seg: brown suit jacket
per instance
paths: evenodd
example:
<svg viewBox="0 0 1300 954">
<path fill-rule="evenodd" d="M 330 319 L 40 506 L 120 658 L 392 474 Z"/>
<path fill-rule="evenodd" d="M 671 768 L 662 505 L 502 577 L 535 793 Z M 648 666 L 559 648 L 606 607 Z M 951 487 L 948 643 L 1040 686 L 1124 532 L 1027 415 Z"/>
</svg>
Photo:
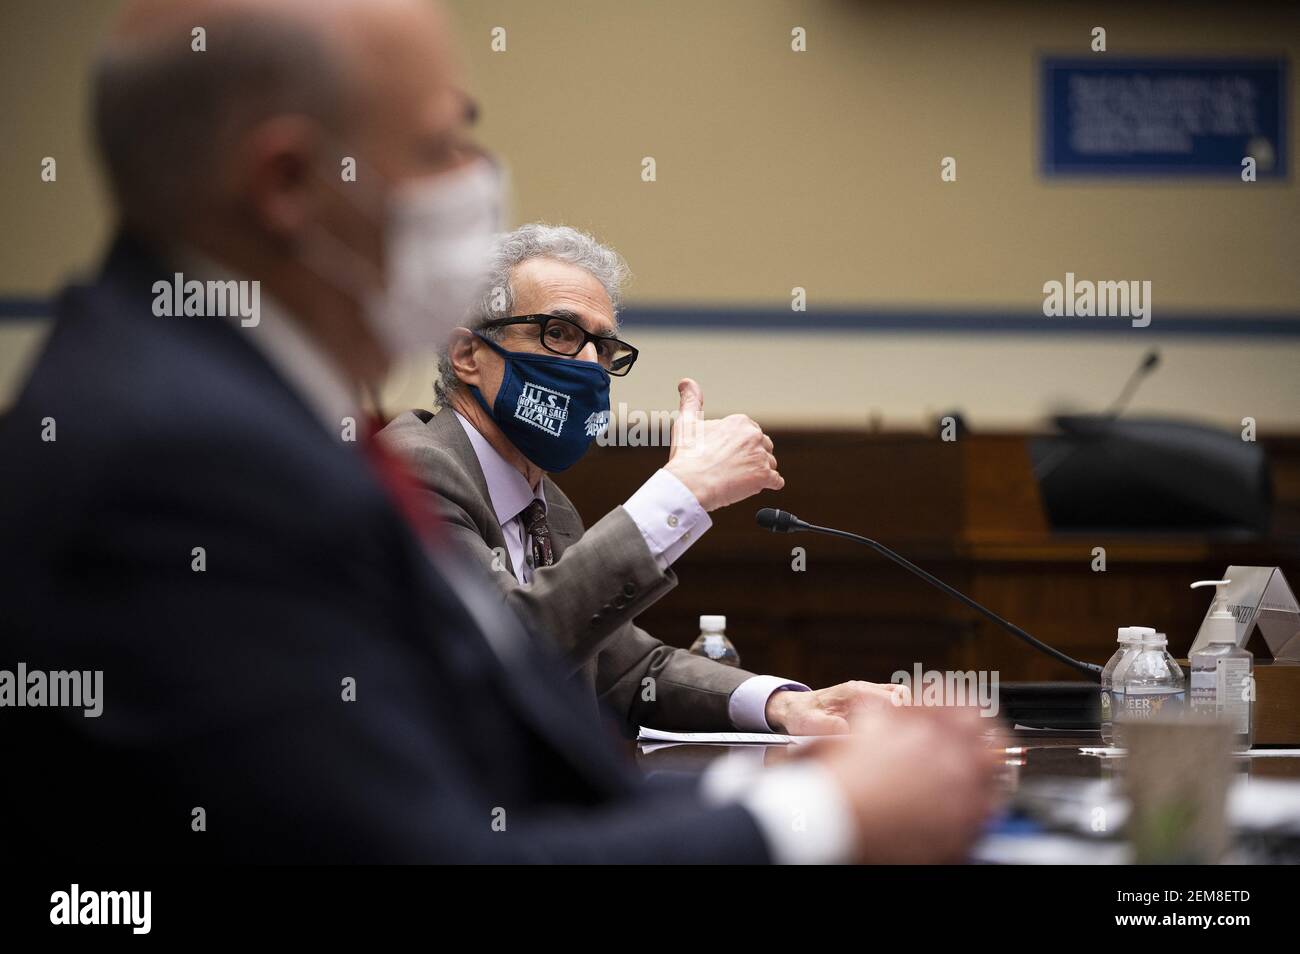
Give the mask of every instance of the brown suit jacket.
<svg viewBox="0 0 1300 954">
<path fill-rule="evenodd" d="M 551 635 L 578 678 L 629 727 L 644 725 L 664 729 L 711 731 L 732 729 L 727 710 L 730 693 L 752 675 L 666 645 L 633 623 L 634 617 L 677 585 L 672 569 L 661 571 L 632 518 L 620 506 L 586 530 L 574 506 L 549 477 L 543 479 L 555 564 L 535 570 L 531 585 L 521 587 L 516 578 L 476 453 L 455 414 L 449 409 L 434 413 L 419 410 L 402 413 L 385 427 L 379 436 L 407 461 L 427 490 L 456 543 L 493 572 L 508 604 L 538 631 Z"/>
</svg>

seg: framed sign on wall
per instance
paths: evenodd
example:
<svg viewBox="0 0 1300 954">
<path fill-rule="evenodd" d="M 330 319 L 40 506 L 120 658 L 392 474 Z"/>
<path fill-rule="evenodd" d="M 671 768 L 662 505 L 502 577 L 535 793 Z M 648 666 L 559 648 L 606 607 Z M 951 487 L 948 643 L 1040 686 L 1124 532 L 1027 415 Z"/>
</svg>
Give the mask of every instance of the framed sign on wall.
<svg viewBox="0 0 1300 954">
<path fill-rule="evenodd" d="M 1250 159 L 1257 179 L 1284 178 L 1288 175 L 1287 94 L 1287 62 L 1284 58 L 1220 59 L 1152 57 L 1115 59 L 1103 54 L 1080 58 L 1043 58 L 1041 72 L 1041 156 L 1043 173 L 1048 176 L 1216 176 L 1240 178 Z"/>
</svg>

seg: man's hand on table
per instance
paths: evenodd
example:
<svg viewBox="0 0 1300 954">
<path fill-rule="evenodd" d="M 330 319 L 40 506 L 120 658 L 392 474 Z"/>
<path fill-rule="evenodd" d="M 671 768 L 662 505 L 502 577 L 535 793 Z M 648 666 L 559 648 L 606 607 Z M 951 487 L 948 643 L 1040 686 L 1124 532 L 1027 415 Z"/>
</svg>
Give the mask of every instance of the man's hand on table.
<svg viewBox="0 0 1300 954">
<path fill-rule="evenodd" d="M 886 706 L 901 705 L 908 701 L 906 687 L 894 684 L 879 684 L 862 681 L 851 681 L 822 689 L 811 691 L 780 690 L 772 694 L 767 703 L 765 713 L 767 721 L 773 731 L 793 735 L 825 735 L 845 733 L 850 730 L 850 719 L 856 713 Z"/>
</svg>

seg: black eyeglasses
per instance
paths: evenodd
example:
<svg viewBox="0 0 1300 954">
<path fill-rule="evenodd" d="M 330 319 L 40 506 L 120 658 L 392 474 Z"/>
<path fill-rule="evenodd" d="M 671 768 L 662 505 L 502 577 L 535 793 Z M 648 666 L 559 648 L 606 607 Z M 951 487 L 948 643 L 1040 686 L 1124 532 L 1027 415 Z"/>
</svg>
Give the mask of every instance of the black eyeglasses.
<svg viewBox="0 0 1300 954">
<path fill-rule="evenodd" d="M 481 327 L 492 328 L 526 324 L 539 326 L 539 340 L 545 349 L 555 354 L 572 357 L 580 354 L 589 342 L 595 345 L 598 361 L 612 376 L 624 376 L 630 371 L 638 355 L 638 350 L 620 339 L 590 333 L 574 320 L 556 315 L 536 314 L 510 317 L 487 322 Z"/>
</svg>

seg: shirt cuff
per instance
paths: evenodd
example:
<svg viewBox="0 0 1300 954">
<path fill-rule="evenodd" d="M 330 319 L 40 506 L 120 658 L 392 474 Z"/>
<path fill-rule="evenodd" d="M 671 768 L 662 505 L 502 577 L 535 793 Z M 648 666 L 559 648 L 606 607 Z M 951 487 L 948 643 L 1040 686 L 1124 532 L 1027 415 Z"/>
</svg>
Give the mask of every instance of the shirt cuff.
<svg viewBox="0 0 1300 954">
<path fill-rule="evenodd" d="M 739 731 L 756 732 L 770 732 L 774 731 L 767 721 L 765 712 L 767 703 L 771 696 L 778 690 L 810 691 L 810 687 L 795 681 L 768 675 L 757 675 L 744 681 L 732 691 L 728 701 L 728 715 L 733 726 Z"/>
<path fill-rule="evenodd" d="M 849 862 L 852 858 L 856 832 L 856 823 L 851 809 L 839 786 L 824 767 L 811 760 L 755 770 L 752 766 L 732 760 L 721 759 L 714 762 L 701 779 L 701 794 L 711 805 L 738 801 L 753 817 L 776 864 L 836 864 Z"/>
<path fill-rule="evenodd" d="M 636 524 L 661 571 L 666 569 L 690 547 L 712 524 L 711 519 L 695 497 L 681 481 L 665 469 L 660 469 L 624 503 L 624 508 Z"/>
</svg>

